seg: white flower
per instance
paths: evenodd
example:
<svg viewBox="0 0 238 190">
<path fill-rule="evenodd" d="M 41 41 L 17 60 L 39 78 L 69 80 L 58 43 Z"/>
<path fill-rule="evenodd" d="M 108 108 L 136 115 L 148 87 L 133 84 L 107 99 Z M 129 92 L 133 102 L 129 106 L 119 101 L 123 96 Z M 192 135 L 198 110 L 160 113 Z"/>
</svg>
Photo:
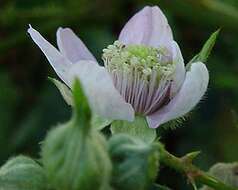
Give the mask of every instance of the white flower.
<svg viewBox="0 0 238 190">
<path fill-rule="evenodd" d="M 190 111 L 200 100 L 206 91 L 209 79 L 209 75 L 206 66 L 200 62 L 196 62 L 192 64 L 190 70 L 186 72 L 183 58 L 178 45 L 173 39 L 171 30 L 166 18 L 162 12 L 157 6 L 151 7 L 147 6 L 130 19 L 121 32 L 118 41 L 103 50 L 103 59 L 106 67 L 99 66 L 95 58 L 79 38 L 68 28 L 59 28 L 57 32 L 57 40 L 59 51 L 47 41 L 34 29 L 31 26 L 28 31 L 34 41 L 41 49 L 60 78 L 71 88 L 74 77 L 79 77 L 89 101 L 92 110 L 102 117 L 112 119 L 133 121 L 135 114 L 145 116 L 150 127 L 155 128 L 164 123 L 182 116 Z"/>
</svg>

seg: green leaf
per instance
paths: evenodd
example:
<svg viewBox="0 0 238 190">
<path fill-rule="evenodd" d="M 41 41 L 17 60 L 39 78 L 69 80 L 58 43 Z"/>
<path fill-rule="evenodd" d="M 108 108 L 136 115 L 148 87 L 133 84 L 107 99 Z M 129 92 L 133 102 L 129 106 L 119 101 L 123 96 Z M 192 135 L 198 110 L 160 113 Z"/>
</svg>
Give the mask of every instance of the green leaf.
<svg viewBox="0 0 238 190">
<path fill-rule="evenodd" d="M 73 104 L 72 93 L 70 89 L 63 83 L 56 79 L 48 77 L 51 82 L 53 82 L 60 92 L 62 96 L 68 105 L 72 106 Z"/>
<path fill-rule="evenodd" d="M 145 142 L 149 143 L 153 142 L 156 138 L 156 130 L 154 129 L 149 128 L 146 120 L 144 117 L 136 116 L 134 121 L 133 122 L 123 121 L 113 121 L 111 125 L 111 130 L 113 134 L 122 133 L 128 134 L 135 137 L 139 138 Z"/>
<path fill-rule="evenodd" d="M 188 64 L 187 63 L 186 69 L 189 70 L 191 66 L 192 63 L 197 62 L 201 62 L 206 63 L 209 56 L 215 44 L 217 38 L 220 31 L 220 29 L 219 29 L 213 33 L 205 43 L 202 48 L 200 52 L 192 58 Z"/>
</svg>

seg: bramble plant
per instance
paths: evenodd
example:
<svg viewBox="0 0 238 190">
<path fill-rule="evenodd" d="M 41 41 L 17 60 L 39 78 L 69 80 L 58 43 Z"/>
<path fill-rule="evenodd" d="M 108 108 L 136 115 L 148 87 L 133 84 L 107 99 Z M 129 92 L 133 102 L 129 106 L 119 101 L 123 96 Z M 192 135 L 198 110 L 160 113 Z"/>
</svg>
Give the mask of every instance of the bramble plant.
<svg viewBox="0 0 238 190">
<path fill-rule="evenodd" d="M 214 32 L 197 55 L 185 66 L 181 51 L 177 43 L 173 40 L 173 35 L 167 20 L 158 6 L 151 7 L 147 6 L 131 18 L 120 33 L 118 40 L 103 50 L 102 57 L 104 67 L 99 65 L 95 58 L 80 39 L 68 28 L 59 28 L 57 32 L 57 42 L 59 50 L 54 47 L 38 33 L 31 25 L 27 31 L 33 40 L 43 52 L 58 75 L 64 83 L 51 78 L 52 82 L 56 85 L 65 100 L 72 108 L 73 112 L 70 121 L 53 127 L 48 133 L 41 146 L 41 158 L 36 161 L 30 158 L 23 156 L 12 158 L 0 168 L 0 189 L 9 190 L 115 190 L 170 190 L 155 179 L 160 172 L 160 166 L 165 165 L 185 175 L 193 188 L 197 190 L 197 185 L 205 185 L 201 189 L 232 190 L 238 190 L 238 163 L 225 164 L 221 163 L 213 166 L 209 172 L 204 172 L 193 164 L 193 160 L 197 157 L 200 152 L 191 152 L 182 157 L 177 157 L 168 152 L 159 140 L 160 134 L 155 130 L 159 127 L 170 128 L 170 121 L 180 123 L 184 118 L 201 100 L 207 89 L 209 78 L 208 70 L 205 64 L 214 45 L 219 31 Z M 104 128 L 110 129 L 110 134 L 104 134 Z"/>
</svg>

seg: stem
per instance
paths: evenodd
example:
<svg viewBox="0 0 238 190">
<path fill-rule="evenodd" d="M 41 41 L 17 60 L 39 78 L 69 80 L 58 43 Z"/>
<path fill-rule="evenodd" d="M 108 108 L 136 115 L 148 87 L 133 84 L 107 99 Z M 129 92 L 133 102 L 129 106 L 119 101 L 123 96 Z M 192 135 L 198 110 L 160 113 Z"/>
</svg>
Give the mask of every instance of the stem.
<svg viewBox="0 0 238 190">
<path fill-rule="evenodd" d="M 223 182 L 216 178 L 201 170 L 192 164 L 192 160 L 196 157 L 193 155 L 197 155 L 197 153 L 193 153 L 186 155 L 183 157 L 179 158 L 171 154 L 161 145 L 159 145 L 160 155 L 160 161 L 164 164 L 172 168 L 181 173 L 184 173 L 188 178 L 191 183 L 197 182 L 208 186 L 216 190 L 238 190 L 238 189 L 225 184 Z"/>
</svg>

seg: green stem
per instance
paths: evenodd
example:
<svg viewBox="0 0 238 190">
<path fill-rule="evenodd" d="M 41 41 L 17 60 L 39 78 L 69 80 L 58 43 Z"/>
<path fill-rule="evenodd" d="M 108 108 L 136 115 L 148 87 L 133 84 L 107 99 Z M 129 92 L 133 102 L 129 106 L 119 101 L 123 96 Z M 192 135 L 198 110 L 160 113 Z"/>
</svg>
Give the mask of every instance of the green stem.
<svg viewBox="0 0 238 190">
<path fill-rule="evenodd" d="M 238 190 L 238 189 L 225 184 L 223 182 L 216 178 L 201 170 L 197 167 L 192 164 L 193 159 L 197 153 L 185 155 L 184 157 L 179 158 L 171 154 L 161 145 L 159 145 L 160 155 L 160 162 L 172 168 L 181 173 L 184 173 L 188 178 L 191 183 L 197 182 L 208 186 L 216 190 Z"/>
</svg>

